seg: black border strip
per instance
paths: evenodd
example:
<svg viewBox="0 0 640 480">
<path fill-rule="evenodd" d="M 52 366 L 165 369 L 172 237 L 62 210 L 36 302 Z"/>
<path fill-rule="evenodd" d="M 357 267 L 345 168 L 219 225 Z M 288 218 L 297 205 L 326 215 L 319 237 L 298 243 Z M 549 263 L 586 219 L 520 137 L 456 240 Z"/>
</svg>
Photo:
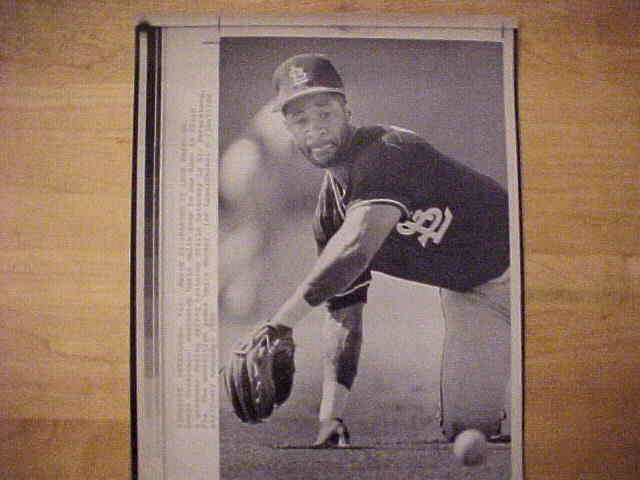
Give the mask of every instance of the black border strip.
<svg viewBox="0 0 640 480">
<path fill-rule="evenodd" d="M 140 47 L 140 34 L 145 28 L 144 24 L 136 25 L 135 34 L 135 63 L 134 70 L 133 115 L 132 156 L 131 203 L 130 261 L 130 392 L 130 475 L 133 480 L 138 479 L 138 433 L 137 410 L 137 369 L 136 356 L 137 352 L 136 343 L 137 332 L 136 327 L 136 285 L 136 259 L 137 253 L 136 249 L 137 235 L 136 227 L 137 211 L 136 198 L 137 200 L 138 140 L 139 91 Z"/>
<path fill-rule="evenodd" d="M 145 310 L 142 334 L 144 338 L 143 365 L 145 378 L 159 378 L 160 371 L 159 330 L 159 318 L 158 314 L 159 300 L 158 282 L 159 278 L 159 224 L 160 128 L 160 90 L 161 80 L 160 75 L 161 29 L 154 27 L 149 28 L 147 43 L 148 53 L 146 107 L 144 180 L 145 184 L 144 199 L 144 299 Z M 157 394 L 153 400 L 155 414 L 160 411 L 161 400 Z"/>
<path fill-rule="evenodd" d="M 144 310 L 155 312 L 150 326 L 145 319 L 143 335 L 152 337 L 157 341 L 157 294 L 158 226 L 159 214 L 156 202 L 159 194 L 159 132 L 160 109 L 159 42 L 161 29 L 144 22 L 137 25 L 135 29 L 135 57 L 133 115 L 131 201 L 130 290 L 130 448 L 131 455 L 130 474 L 132 479 L 138 479 L 140 462 L 139 453 L 138 405 L 137 344 L 138 331 L 137 326 L 137 257 L 142 254 L 145 258 L 144 267 L 144 286 L 145 294 L 151 286 L 151 301 L 156 303 L 152 310 L 148 304 Z M 139 133 L 140 93 L 140 37 L 142 33 L 148 34 L 147 77 L 146 96 L 146 110 L 144 131 L 145 159 L 138 158 L 138 146 L 141 139 Z M 144 226 L 144 252 L 139 249 L 137 230 L 137 215 L 140 207 L 145 211 Z M 137 205 L 138 187 L 138 173 L 142 167 L 145 172 L 145 192 L 144 205 Z M 144 374 L 151 376 L 158 375 L 158 362 L 148 358 L 148 353 L 145 348 Z M 147 303 L 147 294 L 143 302 Z"/>
</svg>

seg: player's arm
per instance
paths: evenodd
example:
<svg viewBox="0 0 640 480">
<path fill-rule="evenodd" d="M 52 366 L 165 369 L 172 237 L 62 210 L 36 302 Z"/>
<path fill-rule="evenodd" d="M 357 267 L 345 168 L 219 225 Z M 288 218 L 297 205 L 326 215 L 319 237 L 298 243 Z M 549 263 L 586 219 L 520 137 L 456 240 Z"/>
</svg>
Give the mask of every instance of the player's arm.
<svg viewBox="0 0 640 480">
<path fill-rule="evenodd" d="M 401 217 L 402 211 L 395 205 L 383 203 L 364 203 L 355 206 L 348 211 L 343 225 L 329 241 L 310 272 L 293 295 L 289 298 L 272 319 L 272 323 L 280 323 L 292 326 L 306 315 L 314 307 L 343 292 L 366 268 Z"/>
</svg>

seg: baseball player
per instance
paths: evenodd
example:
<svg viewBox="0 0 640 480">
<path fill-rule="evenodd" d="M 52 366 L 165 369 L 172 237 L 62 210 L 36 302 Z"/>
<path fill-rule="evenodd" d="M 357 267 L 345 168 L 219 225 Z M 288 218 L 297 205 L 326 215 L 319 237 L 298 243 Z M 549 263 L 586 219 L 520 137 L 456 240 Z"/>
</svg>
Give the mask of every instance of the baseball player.
<svg viewBox="0 0 640 480">
<path fill-rule="evenodd" d="M 508 435 L 510 354 L 508 194 L 497 182 L 440 153 L 416 133 L 393 126 L 353 126 L 341 76 L 326 56 L 305 53 L 284 61 L 272 76 L 277 95 L 275 110 L 280 111 L 296 146 L 312 164 L 326 170 L 312 224 L 320 256 L 304 280 L 268 323 L 275 329 L 291 329 L 314 308 L 324 304 L 328 307 L 324 330 L 323 380 L 317 448 L 349 445 L 349 433 L 342 418 L 357 372 L 362 339 L 363 312 L 372 270 L 439 288 L 445 326 L 444 350 L 441 377 L 441 421 L 444 434 L 450 441 L 465 428 L 477 428 L 489 436 Z M 389 325 L 389 335 L 393 336 L 393 325 Z"/>
</svg>

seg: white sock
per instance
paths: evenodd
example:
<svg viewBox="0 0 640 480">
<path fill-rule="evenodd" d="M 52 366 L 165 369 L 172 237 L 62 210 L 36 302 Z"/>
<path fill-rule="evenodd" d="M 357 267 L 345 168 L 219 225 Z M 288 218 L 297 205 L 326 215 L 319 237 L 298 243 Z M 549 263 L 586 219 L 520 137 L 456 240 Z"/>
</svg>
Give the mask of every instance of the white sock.
<svg viewBox="0 0 640 480">
<path fill-rule="evenodd" d="M 327 380 L 323 382 L 322 394 L 322 398 L 319 416 L 320 422 L 336 418 L 342 418 L 347 402 L 350 391 L 344 386 L 338 383 L 334 380 Z"/>
</svg>

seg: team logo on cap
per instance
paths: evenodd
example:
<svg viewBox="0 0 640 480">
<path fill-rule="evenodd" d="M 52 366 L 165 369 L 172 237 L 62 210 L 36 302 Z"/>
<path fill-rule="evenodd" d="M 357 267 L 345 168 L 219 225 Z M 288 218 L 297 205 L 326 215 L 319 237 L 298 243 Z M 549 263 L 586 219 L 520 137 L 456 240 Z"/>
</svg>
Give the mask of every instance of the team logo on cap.
<svg viewBox="0 0 640 480">
<path fill-rule="evenodd" d="M 292 64 L 289 69 L 289 78 L 291 79 L 293 87 L 303 84 L 309 81 L 309 78 L 303 67 L 299 67 Z"/>
</svg>

